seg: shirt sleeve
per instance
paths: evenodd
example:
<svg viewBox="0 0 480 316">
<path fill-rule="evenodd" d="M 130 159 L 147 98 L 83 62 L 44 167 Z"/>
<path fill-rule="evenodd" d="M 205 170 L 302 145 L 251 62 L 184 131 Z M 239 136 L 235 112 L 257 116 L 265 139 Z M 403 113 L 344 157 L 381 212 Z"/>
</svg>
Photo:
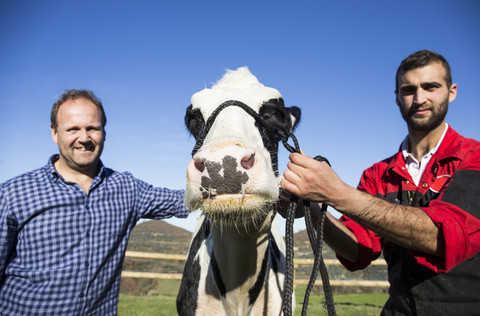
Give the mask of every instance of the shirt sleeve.
<svg viewBox="0 0 480 316">
<path fill-rule="evenodd" d="M 412 252 L 419 263 L 431 269 L 436 272 L 447 272 L 460 263 L 471 258 L 480 251 L 480 150 L 476 150 L 465 156 L 451 180 L 445 187 L 437 200 L 430 202 L 429 206 L 420 208 L 427 213 L 435 224 L 441 229 L 445 243 L 445 254 L 443 258 L 434 257 L 421 253 Z"/>
<path fill-rule="evenodd" d="M 3 188 L 0 188 L 0 280 L 3 278 L 7 264 L 10 252 L 14 247 L 17 231 L 17 227 L 16 222 L 12 215 L 9 212 L 8 208 L 7 199 Z"/>
<path fill-rule="evenodd" d="M 163 219 L 172 217 L 185 218 L 189 215 L 189 211 L 184 202 L 185 196 L 184 190 L 176 190 L 165 188 L 155 187 L 141 180 L 135 179 L 137 194 L 136 206 L 137 212 L 142 218 L 159 219 Z"/>
</svg>

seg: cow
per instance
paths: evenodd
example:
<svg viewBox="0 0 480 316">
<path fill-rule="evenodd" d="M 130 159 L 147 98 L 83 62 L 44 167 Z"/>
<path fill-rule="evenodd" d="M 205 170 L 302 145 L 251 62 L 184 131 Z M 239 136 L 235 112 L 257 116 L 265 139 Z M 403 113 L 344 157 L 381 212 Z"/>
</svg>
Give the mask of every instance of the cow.
<svg viewBox="0 0 480 316">
<path fill-rule="evenodd" d="M 190 245 L 177 300 L 178 315 L 281 315 L 283 287 L 285 275 L 285 244 L 274 218 L 276 213 L 275 208 L 280 198 L 280 191 L 277 155 L 279 142 L 292 132 L 300 119 L 301 111 L 297 106 L 285 107 L 282 96 L 276 89 L 264 86 L 245 66 L 234 70 L 228 70 L 217 83 L 194 94 L 186 111 L 185 122 L 187 128 L 197 141 L 192 158 L 187 168 L 187 182 L 184 201 L 191 210 L 200 210 L 200 217 Z"/>
</svg>

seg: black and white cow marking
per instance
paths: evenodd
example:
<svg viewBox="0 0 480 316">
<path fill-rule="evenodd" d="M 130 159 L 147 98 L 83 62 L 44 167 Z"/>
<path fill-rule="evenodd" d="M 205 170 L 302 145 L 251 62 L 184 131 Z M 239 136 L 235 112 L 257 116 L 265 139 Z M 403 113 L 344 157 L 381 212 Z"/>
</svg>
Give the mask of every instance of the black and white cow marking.
<svg viewBox="0 0 480 316">
<path fill-rule="evenodd" d="M 285 271 L 285 245 L 276 224 L 272 222 L 275 215 L 274 206 L 279 200 L 279 177 L 277 169 L 277 156 L 280 131 L 285 135 L 292 131 L 300 117 L 300 110 L 296 107 L 285 108 L 281 94 L 277 90 L 265 86 L 244 66 L 234 71 L 229 71 L 211 88 L 207 88 L 193 95 L 185 117 L 187 127 L 191 133 L 202 144 L 187 167 L 186 202 L 190 209 L 201 209 L 201 216 L 191 244 L 177 301 L 177 310 L 180 315 L 282 315 L 282 295 Z M 257 113 L 268 125 L 261 124 L 243 108 L 230 105 L 219 112 L 205 137 L 199 140 L 208 119 L 218 106 L 229 100 L 240 101 Z"/>
</svg>

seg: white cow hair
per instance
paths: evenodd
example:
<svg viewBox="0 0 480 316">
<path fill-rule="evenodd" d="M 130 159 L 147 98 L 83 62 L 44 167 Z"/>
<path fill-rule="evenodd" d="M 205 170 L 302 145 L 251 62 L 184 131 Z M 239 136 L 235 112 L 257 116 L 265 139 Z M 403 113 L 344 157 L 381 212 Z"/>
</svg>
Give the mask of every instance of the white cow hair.
<svg viewBox="0 0 480 316">
<path fill-rule="evenodd" d="M 264 86 L 249 70 L 248 67 L 240 67 L 235 70 L 227 70 L 224 76 L 220 79 L 210 88 L 206 88 L 194 94 L 191 99 L 192 108 L 199 108 L 203 116 L 206 120 L 217 107 L 224 102 L 230 100 L 237 100 L 246 104 L 257 112 L 266 100 L 283 98 L 279 91 L 273 88 Z"/>
<path fill-rule="evenodd" d="M 261 195 L 263 199 L 250 199 L 249 203 L 238 209 L 231 209 L 229 200 L 224 206 L 222 199 L 210 200 L 201 199 L 199 180 L 188 176 L 186 195 L 187 206 L 194 209 L 200 208 L 207 213 L 218 222 L 244 226 L 246 222 L 263 222 L 264 218 L 278 198 L 279 188 L 278 184 L 280 179 L 276 177 L 272 170 L 272 164 L 270 154 L 264 146 L 259 130 L 254 128 L 255 120 L 241 108 L 233 106 L 226 108 L 219 114 L 206 138 L 202 147 L 197 154 L 201 156 L 202 150 L 207 152 L 212 148 L 209 155 L 215 155 L 218 144 L 236 143 L 238 145 L 231 147 L 230 152 L 241 150 L 240 147 L 251 148 L 256 152 L 256 164 L 264 167 L 257 167 L 257 172 L 250 174 L 250 181 L 244 188 L 250 189 L 253 185 L 257 196 Z M 219 105 L 228 100 L 237 100 L 246 104 L 251 108 L 258 112 L 263 103 L 271 99 L 283 98 L 276 89 L 264 86 L 246 67 L 241 67 L 236 70 L 228 70 L 220 80 L 211 88 L 207 88 L 193 95 L 191 99 L 192 108 L 200 110 L 205 121 Z M 189 168 L 194 171 L 192 164 Z M 202 203 L 208 203 L 207 207 Z"/>
<path fill-rule="evenodd" d="M 279 180 L 272 167 L 271 155 L 265 147 L 259 130 L 253 117 L 241 108 L 231 105 L 220 112 L 211 127 L 201 147 L 196 153 L 187 168 L 187 185 L 185 193 L 185 200 L 190 209 L 200 209 L 200 219 L 189 250 L 189 259 L 184 271 L 184 277 L 177 302 L 182 310 L 196 306 L 195 315 L 281 315 L 283 286 L 285 274 L 285 245 L 277 225 L 273 220 L 275 213 L 273 206 L 279 196 Z M 209 118 L 213 111 L 224 102 L 230 100 L 241 101 L 257 112 L 266 101 L 283 98 L 276 89 L 264 86 L 246 67 L 241 67 L 236 70 L 227 70 L 226 74 L 210 88 L 205 88 L 191 97 L 192 109 L 199 109 L 205 121 Z M 213 178 L 210 167 L 196 168 L 207 161 L 221 164 L 226 156 L 235 158 L 237 162 L 251 154 L 255 153 L 255 164 L 244 169 L 237 169 L 240 173 L 248 175 L 246 183 L 242 182 L 241 192 L 237 193 L 217 195 L 216 186 L 210 189 L 211 182 L 202 183 L 201 181 Z M 222 178 L 225 168 L 219 170 L 212 167 L 212 174 Z M 223 285 L 223 290 L 216 281 L 217 276 L 221 278 Z M 267 259 L 264 274 L 260 273 L 265 259 Z M 213 198 L 205 198 L 206 187 Z M 262 282 L 261 288 L 257 288 L 257 280 Z M 292 306 L 295 306 L 295 296 L 292 296 Z M 212 262 L 216 263 L 216 276 Z M 278 256 L 275 245 L 282 255 Z M 196 294 L 192 294 L 192 283 Z M 213 252 L 216 259 L 212 261 Z"/>
</svg>

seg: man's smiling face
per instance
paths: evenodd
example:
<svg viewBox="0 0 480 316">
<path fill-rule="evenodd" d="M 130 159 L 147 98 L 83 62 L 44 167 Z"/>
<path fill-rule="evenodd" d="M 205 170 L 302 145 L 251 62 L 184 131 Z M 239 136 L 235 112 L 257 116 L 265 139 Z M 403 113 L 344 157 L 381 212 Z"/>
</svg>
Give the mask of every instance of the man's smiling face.
<svg viewBox="0 0 480 316">
<path fill-rule="evenodd" d="M 58 124 L 56 128 L 52 128 L 52 138 L 59 148 L 60 156 L 59 162 L 63 168 L 67 168 L 71 171 L 84 172 L 95 172 L 103 149 L 105 138 L 104 126 L 102 126 L 100 113 L 94 103 L 87 99 L 83 98 L 69 99 L 58 108 L 57 119 Z"/>
</svg>

